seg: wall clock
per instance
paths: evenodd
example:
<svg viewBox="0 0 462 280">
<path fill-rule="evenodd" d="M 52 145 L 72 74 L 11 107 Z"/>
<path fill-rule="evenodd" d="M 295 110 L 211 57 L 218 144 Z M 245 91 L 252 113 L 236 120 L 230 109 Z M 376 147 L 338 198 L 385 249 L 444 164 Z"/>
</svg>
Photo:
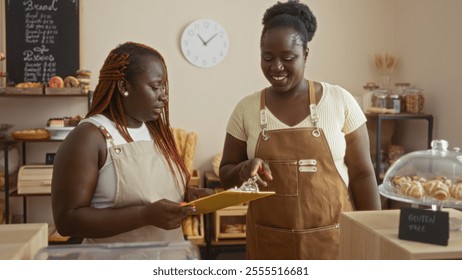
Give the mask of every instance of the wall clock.
<svg viewBox="0 0 462 280">
<path fill-rule="evenodd" d="M 218 65 L 227 55 L 229 47 L 229 39 L 226 31 L 224 27 L 216 21 L 209 19 L 198 19 L 187 25 L 182 34 L 181 39 L 181 50 L 186 60 L 197 67 L 206 68 Z"/>
</svg>

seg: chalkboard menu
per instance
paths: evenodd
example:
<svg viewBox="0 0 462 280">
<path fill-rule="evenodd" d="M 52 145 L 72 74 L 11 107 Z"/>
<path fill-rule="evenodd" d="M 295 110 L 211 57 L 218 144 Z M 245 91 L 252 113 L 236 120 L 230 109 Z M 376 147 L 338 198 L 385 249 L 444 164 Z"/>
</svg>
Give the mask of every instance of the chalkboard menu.
<svg viewBox="0 0 462 280">
<path fill-rule="evenodd" d="M 5 35 L 7 60 L 6 58 L 7 83 L 12 84 L 23 82 L 47 82 L 51 76 L 59 75 L 64 78 L 69 75 L 74 75 L 79 68 L 80 55 L 79 10 L 79 0 L 5 0 L 6 37 Z"/>
</svg>

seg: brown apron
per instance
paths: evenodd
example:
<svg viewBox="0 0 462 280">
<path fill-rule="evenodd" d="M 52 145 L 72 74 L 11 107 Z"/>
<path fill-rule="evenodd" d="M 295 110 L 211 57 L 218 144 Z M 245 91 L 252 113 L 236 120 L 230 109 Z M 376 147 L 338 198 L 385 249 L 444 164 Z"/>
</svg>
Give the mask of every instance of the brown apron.
<svg viewBox="0 0 462 280">
<path fill-rule="evenodd" d="M 108 131 L 102 125 L 99 128 L 110 144 L 108 156 L 112 157 L 117 177 L 117 190 L 114 208 L 137 205 L 145 205 L 159 200 L 165 198 L 175 202 L 180 202 L 183 200 L 184 186 L 180 190 L 176 185 L 174 176 L 168 167 L 165 158 L 160 154 L 153 141 L 146 141 L 132 142 L 120 145 L 115 145 L 112 137 Z M 107 238 L 91 239 L 85 239 L 84 243 L 144 242 L 153 242 L 157 241 L 176 242 L 184 241 L 183 233 L 181 227 L 173 230 L 166 230 L 152 226 L 146 226 L 131 231 Z"/>
<path fill-rule="evenodd" d="M 313 81 L 309 81 L 310 113 L 313 128 L 301 128 L 281 129 L 268 131 L 267 127 L 265 107 L 265 91 L 261 93 L 260 120 L 262 130 L 257 143 L 255 157 L 259 157 L 269 164 L 272 172 L 273 180 L 268 182 L 268 187 L 260 187 L 260 191 L 275 191 L 276 195 L 250 202 L 247 215 L 247 258 L 253 259 L 338 259 L 339 235 L 339 216 L 342 211 L 351 211 L 352 207 L 347 188 L 336 168 L 335 164 L 323 131 L 318 126 L 318 121 L 314 85 Z"/>
</svg>

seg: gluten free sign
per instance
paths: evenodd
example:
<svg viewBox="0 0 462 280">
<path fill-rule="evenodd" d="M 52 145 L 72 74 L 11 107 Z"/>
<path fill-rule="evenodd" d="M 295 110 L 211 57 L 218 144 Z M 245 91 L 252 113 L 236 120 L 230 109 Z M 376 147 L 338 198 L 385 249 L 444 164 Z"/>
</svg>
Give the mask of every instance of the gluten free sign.
<svg viewBox="0 0 462 280">
<path fill-rule="evenodd" d="M 403 207 L 401 208 L 399 230 L 398 238 L 401 239 L 421 242 L 442 245 L 447 246 L 449 237 L 449 212 L 427 210 L 423 209 Z"/>
</svg>

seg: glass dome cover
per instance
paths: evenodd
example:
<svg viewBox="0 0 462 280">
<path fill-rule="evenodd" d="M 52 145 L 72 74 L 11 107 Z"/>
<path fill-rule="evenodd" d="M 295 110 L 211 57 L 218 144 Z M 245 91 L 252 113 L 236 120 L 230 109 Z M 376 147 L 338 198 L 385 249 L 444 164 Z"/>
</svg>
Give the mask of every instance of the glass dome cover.
<svg viewBox="0 0 462 280">
<path fill-rule="evenodd" d="M 459 148 L 448 149 L 448 142 L 444 140 L 434 140 L 431 144 L 432 149 L 412 152 L 400 157 L 386 172 L 382 185 L 379 186 L 380 193 L 386 197 L 396 200 L 415 204 L 430 205 L 434 205 L 442 207 L 449 207 L 462 208 L 462 154 Z"/>
</svg>

